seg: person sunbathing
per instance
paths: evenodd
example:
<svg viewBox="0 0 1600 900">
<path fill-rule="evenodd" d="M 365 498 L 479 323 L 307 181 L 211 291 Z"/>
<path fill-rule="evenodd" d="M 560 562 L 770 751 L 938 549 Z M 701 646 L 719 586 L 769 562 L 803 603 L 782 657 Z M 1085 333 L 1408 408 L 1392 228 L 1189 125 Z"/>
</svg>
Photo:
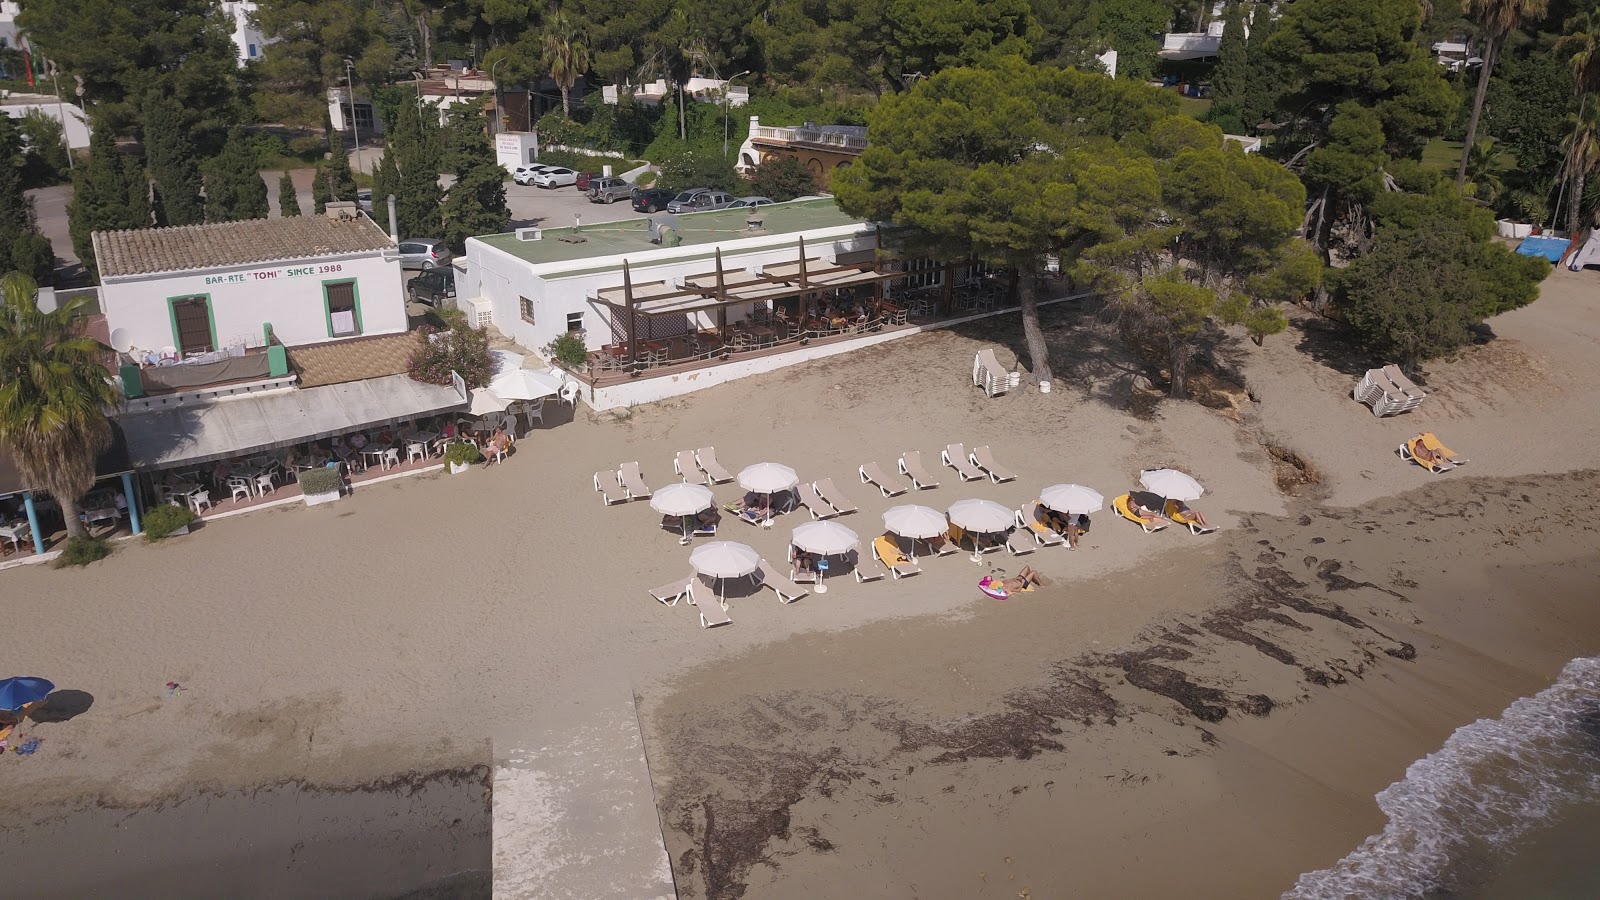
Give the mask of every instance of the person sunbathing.
<svg viewBox="0 0 1600 900">
<path fill-rule="evenodd" d="M 815 571 L 816 555 L 800 549 L 797 547 L 792 549 L 791 562 L 796 573 L 807 573 Z"/>
<path fill-rule="evenodd" d="M 772 518 L 771 496 L 767 494 L 749 492 L 735 504 L 733 510 L 742 517 L 754 523 Z"/>
<path fill-rule="evenodd" d="M 1034 586 L 1042 586 L 1044 582 L 1042 575 L 1029 566 L 1024 566 L 1017 576 L 1005 579 L 1001 583 L 1008 594 L 1029 589 Z"/>
<path fill-rule="evenodd" d="M 1430 449 L 1426 444 L 1425 434 L 1419 434 L 1411 446 L 1412 455 L 1420 463 L 1429 467 L 1439 467 L 1454 464 L 1454 461 L 1443 452 Z"/>
<path fill-rule="evenodd" d="M 1212 528 L 1204 515 L 1188 506 L 1184 501 L 1172 501 L 1174 511 L 1180 516 L 1204 529 Z"/>
<path fill-rule="evenodd" d="M 1143 505 L 1136 499 L 1130 495 L 1128 502 L 1128 509 L 1148 527 L 1165 521 L 1165 516 L 1159 512 Z"/>
</svg>

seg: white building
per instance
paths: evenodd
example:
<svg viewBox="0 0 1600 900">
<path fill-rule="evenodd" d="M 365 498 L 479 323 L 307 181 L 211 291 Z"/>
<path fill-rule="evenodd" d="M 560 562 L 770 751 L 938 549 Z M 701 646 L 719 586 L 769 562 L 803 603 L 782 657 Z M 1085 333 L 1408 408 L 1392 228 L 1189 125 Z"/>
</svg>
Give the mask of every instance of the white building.
<svg viewBox="0 0 1600 900">
<path fill-rule="evenodd" d="M 726 91 L 726 103 L 732 107 L 741 107 L 749 102 L 749 87 L 744 85 L 728 85 L 727 81 L 721 79 L 692 76 L 685 85 L 687 96 L 697 101 L 721 105 Z M 671 99 L 675 90 L 665 79 L 658 79 L 652 82 L 636 85 L 628 84 L 602 86 L 602 97 L 605 103 L 614 105 L 618 103 L 620 95 L 625 93 L 631 95 L 635 101 L 645 105 L 654 106 Z"/>
<path fill-rule="evenodd" d="M 0 47 L 19 48 L 19 32 L 16 25 L 16 17 L 20 11 L 20 4 L 14 0 L 5 0 L 0 3 Z"/>
<path fill-rule="evenodd" d="M 324 215 L 96 233 L 92 237 L 101 281 L 101 305 L 114 348 L 137 357 L 221 360 L 275 342 L 291 347 L 365 335 L 395 334 L 407 329 L 402 273 L 389 236 L 366 216 L 336 217 L 343 209 Z"/>
<path fill-rule="evenodd" d="M 12 119 L 22 119 L 32 112 L 37 112 L 62 124 L 67 143 L 73 149 L 83 149 L 89 146 L 92 131 L 81 107 L 52 95 L 3 93 L 0 97 L 0 111 Z"/>
<path fill-rule="evenodd" d="M 1207 58 L 1217 56 L 1225 27 L 1225 0 L 1219 0 L 1212 6 L 1210 21 L 1204 31 L 1185 33 L 1168 33 L 1163 36 L 1163 45 L 1159 54 L 1162 58 L 1172 60 L 1186 60 Z M 1245 33 L 1248 37 L 1248 22 L 1245 22 Z"/>
<path fill-rule="evenodd" d="M 254 22 L 257 5 L 253 0 L 222 0 L 221 5 L 223 11 L 233 23 L 232 39 L 236 47 L 238 58 L 241 66 L 262 56 L 268 40 Z"/>
</svg>

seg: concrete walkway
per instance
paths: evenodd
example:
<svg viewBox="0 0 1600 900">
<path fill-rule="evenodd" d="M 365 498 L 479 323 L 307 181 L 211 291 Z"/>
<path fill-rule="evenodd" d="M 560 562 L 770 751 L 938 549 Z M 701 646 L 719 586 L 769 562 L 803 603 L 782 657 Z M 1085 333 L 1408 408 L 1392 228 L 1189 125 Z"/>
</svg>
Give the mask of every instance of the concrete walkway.
<svg viewBox="0 0 1600 900">
<path fill-rule="evenodd" d="M 494 895 L 497 900 L 594 900 L 671 900 L 677 896 L 660 826 L 633 700 L 628 685 L 619 685 L 614 699 L 574 714 L 575 722 L 550 723 L 529 740 L 496 740 L 493 795 Z"/>
</svg>

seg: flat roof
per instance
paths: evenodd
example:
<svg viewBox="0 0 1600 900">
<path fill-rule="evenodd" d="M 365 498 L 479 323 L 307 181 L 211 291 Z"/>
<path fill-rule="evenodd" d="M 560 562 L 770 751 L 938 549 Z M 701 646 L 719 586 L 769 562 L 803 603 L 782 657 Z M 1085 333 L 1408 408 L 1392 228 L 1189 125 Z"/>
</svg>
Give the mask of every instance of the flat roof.
<svg viewBox="0 0 1600 900">
<path fill-rule="evenodd" d="M 657 219 L 677 219 L 683 246 L 706 245 L 732 240 L 793 233 L 868 223 L 841 212 L 831 196 L 764 206 L 754 209 L 742 208 L 674 215 L 660 214 Z M 581 230 L 571 227 L 543 229 L 541 241 L 519 241 L 514 234 L 498 234 L 471 238 L 528 262 L 536 264 L 574 261 L 662 249 L 649 241 L 649 216 L 624 221 L 583 226 Z M 746 221 L 754 215 L 763 218 L 763 229 L 752 232 Z M 584 241 L 573 243 L 561 238 L 581 236 Z"/>
</svg>

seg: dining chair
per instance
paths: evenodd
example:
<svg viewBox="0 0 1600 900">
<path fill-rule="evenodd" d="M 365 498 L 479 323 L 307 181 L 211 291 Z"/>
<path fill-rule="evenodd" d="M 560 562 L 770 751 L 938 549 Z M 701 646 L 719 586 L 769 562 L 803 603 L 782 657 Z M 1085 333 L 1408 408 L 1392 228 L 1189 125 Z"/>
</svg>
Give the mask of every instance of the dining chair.
<svg viewBox="0 0 1600 900">
<path fill-rule="evenodd" d="M 190 505 L 197 516 L 202 512 L 202 507 L 209 509 L 215 507 L 210 497 L 209 491 L 201 490 L 190 495 L 188 498 Z"/>
<path fill-rule="evenodd" d="M 382 459 L 382 468 L 386 470 L 400 465 L 400 452 L 398 448 L 390 447 L 385 450 Z"/>
<path fill-rule="evenodd" d="M 543 424 L 543 415 L 544 397 L 530 403 L 524 407 L 523 412 L 528 424 L 528 431 L 531 432 L 534 423 L 537 422 L 541 427 Z"/>
<path fill-rule="evenodd" d="M 415 461 L 419 459 L 426 459 L 428 454 L 427 447 L 423 442 L 417 441 L 406 441 L 407 462 Z M 399 452 L 395 451 L 397 457 Z"/>
<path fill-rule="evenodd" d="M 244 478 L 239 476 L 232 476 L 227 479 L 227 485 L 232 492 L 232 500 L 238 500 L 241 494 L 248 500 L 253 496 L 253 494 L 250 482 Z"/>
<path fill-rule="evenodd" d="M 263 496 L 269 493 L 275 493 L 276 485 L 273 473 L 269 471 L 258 474 L 255 478 L 255 486 L 258 495 Z"/>
</svg>

